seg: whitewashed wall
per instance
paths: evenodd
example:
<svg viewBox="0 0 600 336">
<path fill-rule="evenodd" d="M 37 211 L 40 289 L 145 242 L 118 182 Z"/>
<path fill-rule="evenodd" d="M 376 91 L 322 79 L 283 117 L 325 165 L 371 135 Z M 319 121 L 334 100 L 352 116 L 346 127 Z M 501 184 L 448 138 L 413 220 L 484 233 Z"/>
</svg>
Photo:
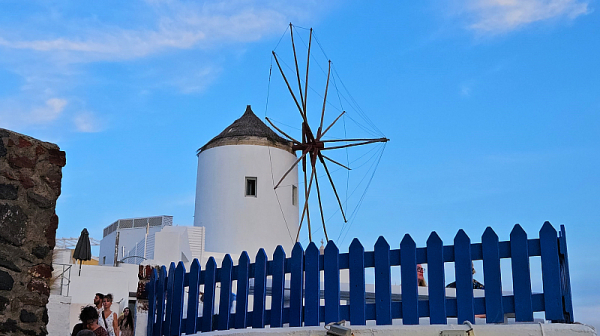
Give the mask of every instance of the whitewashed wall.
<svg viewBox="0 0 600 336">
<path fill-rule="evenodd" d="M 275 192 L 273 186 L 296 160 L 296 156 L 282 149 L 257 145 L 227 145 L 208 149 L 198 154 L 198 167 L 194 225 L 206 227 L 206 251 L 237 254 L 245 250 L 253 257 L 260 248 L 265 248 L 268 255 L 272 254 L 277 245 L 282 245 L 286 252 L 291 251 L 295 238 L 299 220 L 298 202 L 292 206 L 292 185 L 298 186 L 297 166 L 293 169 Z M 245 177 L 257 177 L 257 197 L 245 197 Z"/>
</svg>

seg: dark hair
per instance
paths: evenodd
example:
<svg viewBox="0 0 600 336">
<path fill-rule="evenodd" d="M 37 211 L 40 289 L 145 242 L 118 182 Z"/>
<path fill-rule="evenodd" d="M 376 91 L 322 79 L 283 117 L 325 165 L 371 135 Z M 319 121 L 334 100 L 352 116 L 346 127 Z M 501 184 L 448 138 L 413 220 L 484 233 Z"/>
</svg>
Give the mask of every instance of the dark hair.
<svg viewBox="0 0 600 336">
<path fill-rule="evenodd" d="M 104 298 L 104 294 L 100 293 L 96 293 L 95 295 L 99 297 L 100 300 L 103 300 Z"/>
<path fill-rule="evenodd" d="M 133 329 L 133 318 L 131 310 L 129 307 L 125 307 L 124 310 L 125 312 L 125 309 L 129 311 L 129 313 L 125 318 L 124 316 L 124 321 L 123 325 L 126 327 L 129 327 Z"/>
<path fill-rule="evenodd" d="M 82 310 L 79 316 L 79 318 L 84 324 L 88 324 L 99 318 L 99 316 L 98 312 L 94 306 L 87 306 L 82 309 Z"/>
<path fill-rule="evenodd" d="M 104 297 L 104 299 L 105 299 L 109 302 L 113 302 L 113 295 L 109 293 L 110 294 L 106 294 Z"/>
</svg>

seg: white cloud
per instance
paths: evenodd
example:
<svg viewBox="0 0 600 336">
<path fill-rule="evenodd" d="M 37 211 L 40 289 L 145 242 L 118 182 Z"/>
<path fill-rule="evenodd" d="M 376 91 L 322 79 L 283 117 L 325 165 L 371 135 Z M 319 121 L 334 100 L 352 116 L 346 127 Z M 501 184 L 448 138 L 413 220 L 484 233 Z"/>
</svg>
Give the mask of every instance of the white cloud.
<svg viewBox="0 0 600 336">
<path fill-rule="evenodd" d="M 3 100 L 0 104 L 3 108 L 0 111 L 0 126 L 8 128 L 20 128 L 35 125 L 47 125 L 59 118 L 67 104 L 67 100 L 58 98 L 50 98 L 42 104 L 31 106 L 24 106 L 12 100 Z"/>
<path fill-rule="evenodd" d="M 94 114 L 90 112 L 86 111 L 77 114 L 73 119 L 75 126 L 77 131 L 82 132 L 89 133 L 98 132 L 102 130 L 102 124 Z"/>
<path fill-rule="evenodd" d="M 39 124 L 44 124 L 53 121 L 59 117 L 67 103 L 67 101 L 63 99 L 55 98 L 51 98 L 46 101 L 44 106 L 34 108 L 31 112 L 28 118 L 32 123 Z"/>
<path fill-rule="evenodd" d="M 469 26 L 469 28 L 481 34 L 496 34 L 503 33 L 515 30 L 535 22 L 558 18 L 574 19 L 579 16 L 590 12 L 587 3 L 579 0 L 467 0 L 465 10 L 472 15 L 472 22 Z"/>
<path fill-rule="evenodd" d="M 64 24 L 65 28 L 70 27 L 64 35 L 56 38 L 34 39 L 15 38 L 11 39 L 0 37 L 0 46 L 11 49 L 27 50 L 51 54 L 61 61 L 69 63 L 76 62 L 116 61 L 143 57 L 169 49 L 212 48 L 224 44 L 256 41 L 267 35 L 279 33 L 293 15 L 270 7 L 268 3 L 260 6 L 251 1 L 235 2 L 224 1 L 219 5 L 203 5 L 173 1 L 163 2 L 152 1 L 150 4 L 155 13 L 155 20 L 150 27 L 141 27 L 137 29 L 125 28 L 103 23 L 87 24 L 82 23 L 83 27 L 78 27 L 74 24 Z"/>
</svg>

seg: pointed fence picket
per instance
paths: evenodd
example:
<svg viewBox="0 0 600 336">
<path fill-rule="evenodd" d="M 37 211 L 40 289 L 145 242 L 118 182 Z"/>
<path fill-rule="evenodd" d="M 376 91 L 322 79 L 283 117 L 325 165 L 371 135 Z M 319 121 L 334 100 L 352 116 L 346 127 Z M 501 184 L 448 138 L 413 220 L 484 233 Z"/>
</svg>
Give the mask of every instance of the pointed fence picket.
<svg viewBox="0 0 600 336">
<path fill-rule="evenodd" d="M 322 256 L 315 243 L 310 243 L 305 251 L 298 242 L 288 258 L 281 245 L 276 249 L 270 261 L 263 249 L 259 250 L 252 264 L 246 252 L 241 253 L 236 266 L 227 254 L 219 268 L 211 256 L 203 269 L 196 258 L 191 264 L 189 273 L 182 262 L 153 270 L 150 282 L 146 286 L 149 302 L 147 335 L 152 336 L 190 334 L 208 331 L 247 328 L 315 326 L 347 319 L 353 325 L 365 325 L 369 320 L 381 325 L 392 324 L 392 319 L 402 319 L 402 324 L 419 324 L 419 318 L 429 318 L 430 324 L 446 324 L 449 317 L 457 318 L 459 323 L 466 321 L 475 322 L 475 315 L 485 314 L 487 323 L 503 323 L 507 314 L 513 314 L 517 322 L 532 322 L 534 312 L 545 312 L 545 319 L 555 322 L 573 323 L 573 313 L 565 229 L 563 225 L 558 232 L 546 221 L 539 232 L 539 238 L 530 238 L 520 225 L 515 225 L 508 241 L 499 241 L 497 234 L 489 226 L 484 232 L 479 243 L 472 243 L 470 238 L 462 229 L 456 234 L 452 245 L 445 246 L 437 233 L 432 232 L 425 247 L 419 249 L 410 235 L 405 235 L 397 249 L 391 249 L 389 244 L 382 236 L 378 239 L 372 251 L 366 251 L 358 239 L 353 240 L 347 253 L 340 253 L 337 245 L 329 241 Z M 533 293 L 531 286 L 530 257 L 539 257 L 541 261 L 543 293 Z M 473 287 L 472 260 L 483 260 L 484 297 L 475 297 Z M 454 263 L 456 282 L 456 295 L 446 295 L 444 263 Z M 428 296 L 419 296 L 416 266 L 425 263 L 428 267 Z M 392 266 L 400 266 L 401 295 L 392 293 Z M 368 267 L 374 269 L 375 293 L 366 292 L 365 271 Z M 501 278 L 500 259 L 509 259 L 512 267 L 511 279 Z M 346 293 L 341 291 L 340 272 L 348 269 L 349 282 Z M 513 294 L 502 293 L 502 280 L 513 282 Z M 187 294 L 187 313 L 183 314 L 186 290 Z M 252 307 L 247 307 L 252 294 Z"/>
</svg>

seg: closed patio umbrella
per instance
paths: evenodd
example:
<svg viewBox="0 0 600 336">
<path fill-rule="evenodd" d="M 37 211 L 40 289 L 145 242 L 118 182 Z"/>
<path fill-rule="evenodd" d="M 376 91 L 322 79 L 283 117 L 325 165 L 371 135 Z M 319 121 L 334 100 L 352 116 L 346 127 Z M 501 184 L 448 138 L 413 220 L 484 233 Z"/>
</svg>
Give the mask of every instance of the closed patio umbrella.
<svg viewBox="0 0 600 336">
<path fill-rule="evenodd" d="M 79 260 L 80 264 L 79 271 L 79 276 L 81 272 L 81 267 L 82 261 L 86 261 L 91 260 L 91 247 L 88 230 L 84 228 L 81 233 L 74 251 L 73 256 L 74 260 Z"/>
</svg>

